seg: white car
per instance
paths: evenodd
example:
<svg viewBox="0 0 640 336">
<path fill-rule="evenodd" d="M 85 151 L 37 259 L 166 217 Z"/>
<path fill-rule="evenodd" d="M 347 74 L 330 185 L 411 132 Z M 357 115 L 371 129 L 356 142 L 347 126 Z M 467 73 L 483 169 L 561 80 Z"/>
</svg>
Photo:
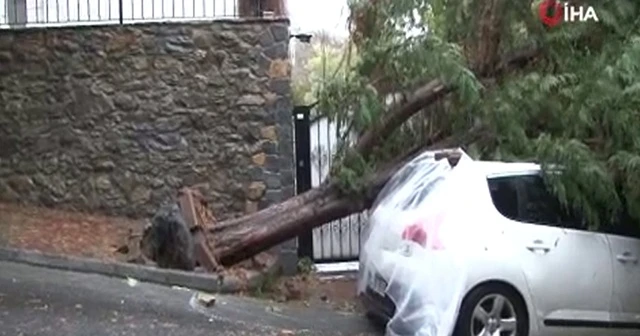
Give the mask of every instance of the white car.
<svg viewBox="0 0 640 336">
<path fill-rule="evenodd" d="M 640 225 L 626 219 L 615 224 L 603 225 L 600 231 L 585 231 L 581 220 L 568 216 L 545 186 L 539 165 L 531 163 L 482 162 L 469 159 L 464 153 L 458 165 L 452 168 L 446 160 L 437 160 L 432 153 L 426 153 L 413 161 L 393 178 L 383 190 L 371 211 L 369 234 L 361 251 L 360 262 L 359 293 L 370 316 L 380 317 L 388 322 L 387 334 L 430 336 L 562 336 L 640 335 Z M 456 191 L 462 194 L 448 198 L 459 203 L 448 209 L 472 231 L 455 228 L 447 239 L 447 246 L 468 246 L 462 253 L 455 254 L 458 264 L 432 261 L 438 258 L 438 248 L 425 248 L 425 239 L 429 234 L 403 217 L 402 213 L 413 209 L 413 216 L 431 208 L 419 204 L 433 204 L 444 195 L 445 187 L 441 188 L 440 195 L 429 202 L 423 201 L 438 190 L 438 185 L 454 174 L 464 160 L 464 172 Z M 415 258 L 417 250 L 432 251 Z"/>
</svg>

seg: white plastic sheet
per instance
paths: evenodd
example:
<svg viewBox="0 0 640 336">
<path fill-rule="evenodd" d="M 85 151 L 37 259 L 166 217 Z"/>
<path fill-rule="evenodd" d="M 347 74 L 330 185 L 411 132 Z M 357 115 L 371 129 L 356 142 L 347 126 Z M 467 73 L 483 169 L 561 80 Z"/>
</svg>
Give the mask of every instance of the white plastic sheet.
<svg viewBox="0 0 640 336">
<path fill-rule="evenodd" d="M 452 168 L 447 159 L 435 160 L 434 153 L 425 152 L 401 169 L 385 186 L 372 208 L 360 258 L 360 277 L 358 288 L 360 293 L 373 286 L 380 277 L 386 282 L 385 294 L 395 303 L 395 313 L 387 325 L 386 335 L 449 336 L 453 331 L 458 310 L 464 293 L 467 276 L 467 269 L 464 256 L 481 240 L 477 216 L 482 216 L 482 207 L 487 205 L 477 200 L 487 200 L 489 196 L 485 178 L 475 169 L 473 160 L 463 153 L 457 165 Z"/>
</svg>

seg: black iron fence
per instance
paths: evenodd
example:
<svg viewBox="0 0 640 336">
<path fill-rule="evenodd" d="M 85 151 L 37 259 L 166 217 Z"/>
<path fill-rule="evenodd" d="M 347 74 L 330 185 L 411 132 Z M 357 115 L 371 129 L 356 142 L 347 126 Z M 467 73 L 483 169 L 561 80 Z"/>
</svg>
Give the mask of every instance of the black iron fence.
<svg viewBox="0 0 640 336">
<path fill-rule="evenodd" d="M 197 20 L 217 18 L 228 18 L 242 16 L 262 16 L 269 13 L 262 9 L 264 0 L 103 0 L 0 0 L 0 28 L 37 26 L 80 25 L 93 24 L 122 24 L 149 21 L 186 20 Z M 241 9 L 239 5 L 244 5 Z"/>
<path fill-rule="evenodd" d="M 313 187 L 319 186 L 328 176 L 339 140 L 343 138 L 344 129 L 338 129 L 337 125 L 326 118 L 310 118 L 313 108 L 309 106 L 299 106 L 294 109 L 296 161 L 296 180 L 297 192 L 301 193 Z M 362 242 L 361 238 L 363 229 L 367 222 L 368 213 L 364 212 L 335 220 L 305 233 L 298 237 L 299 256 L 308 257 L 317 262 L 336 262 L 357 260 Z"/>
</svg>

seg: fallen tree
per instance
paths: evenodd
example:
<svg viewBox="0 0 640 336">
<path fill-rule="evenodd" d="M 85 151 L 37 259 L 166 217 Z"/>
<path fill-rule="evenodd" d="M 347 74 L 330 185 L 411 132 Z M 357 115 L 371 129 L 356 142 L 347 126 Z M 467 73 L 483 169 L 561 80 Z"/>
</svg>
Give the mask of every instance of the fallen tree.
<svg viewBox="0 0 640 336">
<path fill-rule="evenodd" d="M 223 265 L 231 265 L 294 237 L 308 230 L 321 225 L 367 209 L 371 206 L 377 195 L 394 173 L 412 158 L 423 150 L 445 149 L 458 142 L 458 139 L 447 139 L 429 146 L 420 147 L 405 154 L 395 162 L 380 170 L 368 178 L 365 182 L 366 188 L 358 198 L 343 193 L 335 180 L 330 179 L 318 187 L 254 214 L 237 219 L 224 222 L 209 228 L 216 247 L 214 252 Z"/>
<path fill-rule="evenodd" d="M 217 224 L 209 228 L 215 247 L 214 252 L 223 265 L 231 265 L 294 237 L 315 227 L 369 208 L 371 204 L 388 179 L 405 163 L 421 150 L 442 149 L 459 146 L 472 142 L 481 133 L 476 129 L 470 129 L 469 134 L 463 138 L 457 137 L 449 137 L 445 139 L 432 138 L 425 144 L 407 153 L 401 153 L 380 169 L 367 178 L 365 190 L 357 197 L 343 193 L 338 183 L 333 176 L 320 186 L 283 202 L 253 214 Z M 373 151 L 407 120 L 420 111 L 443 98 L 456 88 L 440 80 L 432 80 L 414 92 L 408 100 L 389 109 L 382 121 L 362 134 L 353 147 L 354 155 L 366 157 Z M 505 71 L 514 67 L 523 67 L 541 53 L 542 48 L 531 46 L 520 51 L 510 54 L 497 66 Z"/>
<path fill-rule="evenodd" d="M 479 158 L 502 159 L 512 157 L 564 164 L 578 181 L 563 181 L 568 188 L 554 189 L 563 201 L 588 212 L 591 203 L 610 204 L 612 210 L 618 197 L 610 191 L 621 188 L 621 181 L 637 178 L 640 171 L 632 162 L 640 162 L 636 154 L 639 134 L 629 126 L 640 126 L 635 110 L 619 104 L 627 112 L 624 125 L 603 114 L 597 102 L 579 101 L 583 106 L 576 107 L 579 96 L 596 88 L 610 102 L 635 99 L 626 93 L 640 76 L 630 77 L 622 74 L 637 66 L 616 62 L 620 54 L 635 55 L 627 36 L 612 28 L 623 24 L 637 34 L 632 25 L 639 8 L 624 8 L 625 16 L 609 26 L 581 31 L 550 38 L 530 10 L 509 6 L 498 0 L 449 3 L 433 7 L 431 22 L 438 34 L 398 41 L 396 22 L 417 8 L 425 8 L 425 1 L 394 2 L 371 0 L 356 2 L 354 9 L 362 23 L 354 34 L 360 60 L 347 75 L 326 88 L 320 104 L 331 118 L 338 120 L 359 135 L 355 143 L 336 154 L 337 163 L 327 181 L 318 187 L 254 214 L 205 226 L 214 253 L 222 265 L 232 265 L 315 227 L 368 208 L 390 176 L 415 154 L 426 149 L 466 146 Z M 419 122 L 419 128 L 430 128 L 429 135 L 418 144 L 414 133 L 402 128 L 417 121 L 411 119 L 419 112 L 427 114 L 427 122 Z M 604 70 L 620 72 L 602 86 L 589 85 L 592 77 Z M 507 40 L 516 38 L 529 42 L 529 46 L 501 56 Z M 419 87 L 390 106 L 384 104 L 387 95 L 397 91 L 404 92 L 412 87 Z M 640 205 L 640 196 L 627 187 L 621 194 L 627 204 Z M 357 190 L 345 187 L 344 170 L 359 178 Z M 430 107 L 445 100 L 447 112 L 438 113 Z M 580 57 L 582 64 L 571 64 L 566 54 Z M 625 0 L 614 3 L 608 2 L 602 6 L 630 5 Z M 625 127 L 623 131 L 611 129 L 613 124 Z M 593 120 L 606 120 L 610 123 L 602 126 Z M 424 71 L 432 63 L 442 67 Z M 482 13 L 477 17 L 465 17 L 470 13 Z M 635 141 L 622 140 L 621 133 Z M 587 192 L 588 188 L 601 188 L 596 192 Z M 469 6 L 462 13 L 457 6 Z M 461 58 L 455 46 L 462 46 Z M 626 61 L 637 59 L 629 56 Z"/>
<path fill-rule="evenodd" d="M 364 182 L 366 189 L 362 191 L 359 197 L 343 193 L 335 177 L 331 177 L 320 186 L 283 202 L 253 214 L 214 225 L 209 230 L 215 243 L 215 253 L 223 265 L 230 265 L 292 238 L 315 227 L 367 209 L 391 175 L 419 151 L 413 149 L 410 154 L 402 153 L 390 161 L 394 164 L 388 164 L 374 173 Z M 380 142 L 384 142 L 399 127 L 416 113 L 443 98 L 456 88 L 439 80 L 433 80 L 418 89 L 407 102 L 390 108 L 384 120 L 361 135 L 353 148 L 355 155 L 366 157 L 373 151 Z M 478 135 L 476 129 L 470 129 L 470 134 L 463 139 L 452 137 L 444 139 L 432 139 L 424 146 L 418 147 L 422 150 L 444 149 L 467 144 Z M 501 67 L 505 69 L 511 68 L 515 64 L 521 67 L 541 53 L 541 48 L 529 47 L 525 51 L 515 53 L 502 63 Z"/>
</svg>

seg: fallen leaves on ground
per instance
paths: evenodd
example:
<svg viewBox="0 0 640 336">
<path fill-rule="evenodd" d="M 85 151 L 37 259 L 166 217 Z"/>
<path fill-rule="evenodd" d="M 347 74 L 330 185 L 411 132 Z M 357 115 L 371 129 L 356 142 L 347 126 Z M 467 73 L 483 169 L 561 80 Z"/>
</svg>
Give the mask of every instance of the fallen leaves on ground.
<svg viewBox="0 0 640 336">
<path fill-rule="evenodd" d="M 0 203 L 0 218 L 4 219 L 0 223 L 0 243 L 10 247 L 32 250 L 48 253 L 95 258 L 112 261 L 126 261 L 132 253 L 137 253 L 129 247 L 137 245 L 130 240 L 135 240 L 143 228 L 145 222 L 119 217 L 111 217 L 31 206 L 26 206 L 4 203 Z"/>
</svg>

